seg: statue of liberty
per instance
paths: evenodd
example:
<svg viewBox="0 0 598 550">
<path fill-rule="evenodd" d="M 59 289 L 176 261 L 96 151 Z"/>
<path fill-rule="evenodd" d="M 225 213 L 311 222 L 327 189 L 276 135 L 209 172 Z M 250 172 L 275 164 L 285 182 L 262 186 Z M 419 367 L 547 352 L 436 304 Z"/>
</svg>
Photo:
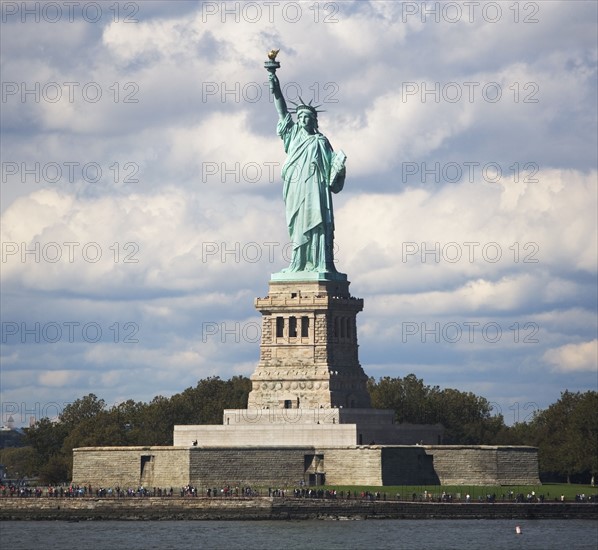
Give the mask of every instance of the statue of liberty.
<svg viewBox="0 0 598 550">
<path fill-rule="evenodd" d="M 318 131 L 317 106 L 308 105 L 299 97 L 300 103 L 289 113 L 275 70 L 280 66 L 274 59 L 277 52 L 273 51 L 269 55 L 271 61 L 264 64 L 269 72 L 270 87 L 279 117 L 277 132 L 282 139 L 287 157 L 282 169 L 283 189 L 288 230 L 293 246 L 292 258 L 289 266 L 282 273 L 310 272 L 333 274 L 344 277 L 335 270 L 333 255 L 333 243 L 334 221 L 331 192 L 337 193 L 343 188 L 345 177 L 345 154 L 341 151 L 335 153 L 327 138 Z M 296 114 L 297 122 L 293 121 L 291 112 Z"/>
</svg>

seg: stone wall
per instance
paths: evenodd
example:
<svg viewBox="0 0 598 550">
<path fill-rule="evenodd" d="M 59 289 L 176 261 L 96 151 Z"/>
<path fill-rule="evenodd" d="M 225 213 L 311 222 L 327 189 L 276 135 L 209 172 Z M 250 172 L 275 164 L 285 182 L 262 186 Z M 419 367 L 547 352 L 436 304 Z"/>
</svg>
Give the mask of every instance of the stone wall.
<svg viewBox="0 0 598 550">
<path fill-rule="evenodd" d="M 368 423 L 365 422 L 357 424 L 357 444 L 370 445 L 410 445 L 423 444 L 434 445 L 441 442 L 444 431 L 442 425 L 421 425 L 399 424 L 387 425 L 376 423 Z"/>
<path fill-rule="evenodd" d="M 501 447 L 497 447 L 497 476 L 502 485 L 508 485 L 529 484 L 531 480 L 537 480 L 539 484 L 539 470 L 537 448 L 529 447 Z"/>
<path fill-rule="evenodd" d="M 417 446 L 406 446 L 402 447 L 381 447 L 381 465 L 382 485 L 439 485 L 440 481 L 438 476 L 434 469 L 433 457 L 427 454 L 423 447 Z"/>
<path fill-rule="evenodd" d="M 381 447 L 358 446 L 344 448 L 318 448 L 317 452 L 324 455 L 324 467 L 327 485 L 382 485 L 381 464 Z"/>
<path fill-rule="evenodd" d="M 333 500 L 323 500 L 280 498 L 255 498 L 249 499 L 174 497 L 156 498 L 114 498 L 1 498 L 0 520 L 227 520 L 291 520 L 325 518 L 337 519 L 346 518 L 363 519 L 367 518 L 422 519 L 582 519 L 597 521 L 598 516 L 598 505 L 587 503 L 498 503 L 494 504 L 434 503 L 413 503 L 401 501 Z M 351 548 L 350 540 L 344 546 Z"/>
<path fill-rule="evenodd" d="M 537 449 L 531 447 L 463 446 L 355 446 L 343 448 L 318 448 L 316 452 L 324 454 L 324 469 L 326 476 L 326 483 L 332 485 L 519 485 L 535 485 L 540 483 L 538 473 Z"/>
<path fill-rule="evenodd" d="M 341 422 L 341 412 L 346 409 L 330 408 L 297 408 L 283 409 L 248 408 L 246 409 L 225 409 L 223 412 L 223 425 L 251 425 L 296 424 L 314 425 L 321 424 L 350 424 L 355 422 Z M 368 411 L 374 411 L 374 409 L 365 409 Z"/>
<path fill-rule="evenodd" d="M 286 422 L 281 424 L 261 425 L 183 425 L 174 427 L 174 446 L 191 446 L 195 440 L 199 447 L 230 447 L 247 446 L 255 447 L 280 446 L 353 445 L 356 441 L 356 426 L 352 424 L 295 424 L 291 422 Z"/>
<path fill-rule="evenodd" d="M 73 482 L 77 484 L 112 487 L 180 487 L 188 484 L 204 487 L 212 485 L 221 486 L 226 484 L 282 487 L 295 486 L 302 480 L 309 484 L 311 474 L 323 474 L 328 485 L 507 485 L 539 485 L 537 449 L 528 447 L 466 446 L 357 446 L 353 445 L 337 446 L 322 445 L 252 446 L 216 444 L 203 447 L 117 447 L 83 448 L 74 450 Z"/>
<path fill-rule="evenodd" d="M 301 481 L 305 481 L 304 476 L 306 470 L 313 460 L 314 450 L 304 447 L 269 448 L 265 447 L 259 448 L 223 448 L 216 448 L 190 449 L 190 483 L 195 486 L 205 487 L 213 485 L 220 488 L 225 485 L 242 486 L 248 485 L 253 486 L 280 488 L 299 486 Z"/>
<path fill-rule="evenodd" d="M 73 483 L 83 485 L 126 488 L 131 487 L 136 488 L 141 485 L 145 487 L 180 487 L 188 484 L 189 474 L 189 453 L 187 448 L 157 447 L 100 447 L 78 448 L 73 450 Z"/>
<path fill-rule="evenodd" d="M 539 484 L 537 449 L 532 447 L 502 446 L 469 446 L 447 445 L 445 446 L 424 446 L 425 452 L 433 457 L 433 467 L 442 485 L 451 485 L 470 484 L 474 485 L 497 484 L 507 485 L 512 484 Z"/>
</svg>

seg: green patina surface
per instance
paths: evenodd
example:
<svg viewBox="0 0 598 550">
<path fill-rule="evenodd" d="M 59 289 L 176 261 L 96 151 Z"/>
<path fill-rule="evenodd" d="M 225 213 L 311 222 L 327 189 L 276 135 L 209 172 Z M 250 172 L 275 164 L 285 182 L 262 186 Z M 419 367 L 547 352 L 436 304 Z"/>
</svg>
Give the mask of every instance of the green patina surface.
<svg viewBox="0 0 598 550">
<path fill-rule="evenodd" d="M 294 121 L 283 97 L 279 81 L 275 73 L 280 63 L 271 61 L 265 65 L 269 73 L 270 87 L 279 117 L 277 132 L 282 140 L 287 157 L 282 169 L 283 187 L 287 226 L 293 246 L 291 262 L 288 268 L 272 276 L 272 280 L 346 280 L 346 275 L 337 273 L 333 257 L 334 218 L 331 194 L 342 190 L 345 179 L 345 154 L 341 151 L 335 152 L 327 138 L 318 129 L 317 108 L 300 100 L 294 110 L 298 121 Z"/>
</svg>

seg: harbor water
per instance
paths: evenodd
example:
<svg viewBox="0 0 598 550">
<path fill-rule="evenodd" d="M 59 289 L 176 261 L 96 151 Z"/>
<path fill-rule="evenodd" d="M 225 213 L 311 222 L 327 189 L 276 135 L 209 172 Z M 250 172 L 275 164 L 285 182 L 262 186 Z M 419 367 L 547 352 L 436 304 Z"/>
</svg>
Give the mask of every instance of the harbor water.
<svg viewBox="0 0 598 550">
<path fill-rule="evenodd" d="M 598 522 L 589 520 L 353 520 L 340 520 L 274 521 L 46 521 L 0 521 L 0 547 L 13 550 L 81 548 L 104 549 L 168 549 L 261 550 L 278 549 L 291 550 L 366 549 L 370 550 L 423 548 L 428 549 L 564 549 L 598 549 Z"/>
</svg>

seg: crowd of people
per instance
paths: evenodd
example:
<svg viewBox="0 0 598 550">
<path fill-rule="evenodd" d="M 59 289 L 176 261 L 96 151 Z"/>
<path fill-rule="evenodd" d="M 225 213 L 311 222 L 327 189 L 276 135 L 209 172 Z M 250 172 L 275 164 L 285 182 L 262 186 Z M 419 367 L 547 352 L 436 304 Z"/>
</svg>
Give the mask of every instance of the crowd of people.
<svg viewBox="0 0 598 550">
<path fill-rule="evenodd" d="M 365 500 L 387 500 L 387 493 L 364 491 L 359 492 L 357 491 L 344 490 L 338 491 L 335 489 L 326 489 L 306 488 L 305 487 L 293 489 L 293 498 L 300 498 L 325 499 L 337 499 L 354 500 L 358 499 Z M 280 495 L 275 494 L 272 496 L 285 496 L 284 494 Z"/>
<path fill-rule="evenodd" d="M 95 488 L 90 485 L 77 485 L 34 487 L 12 484 L 0 485 L 0 495 L 4 497 L 57 497 L 68 498 L 85 497 L 100 498 L 161 497 L 171 497 L 175 496 L 186 497 L 196 497 L 200 496 L 211 497 L 253 497 L 260 496 L 260 491 L 249 486 L 241 487 L 233 487 L 229 485 L 220 488 L 214 487 L 203 489 L 188 485 L 176 490 L 172 487 L 168 488 L 148 488 L 141 486 L 123 488 L 119 486 L 106 488 L 101 486 Z"/>
<path fill-rule="evenodd" d="M 122 488 L 118 486 L 114 488 L 110 488 L 98 487 L 94 489 L 91 485 L 85 486 L 74 485 L 60 486 L 33 487 L 13 484 L 0 485 L 0 494 L 4 497 L 37 497 L 64 498 L 87 497 L 117 497 L 121 498 L 128 497 L 153 496 L 172 496 L 174 492 L 172 488 L 168 489 L 154 488 L 151 490 L 143 487 L 131 488 Z"/>
<path fill-rule="evenodd" d="M 39 498 L 43 497 L 56 498 L 78 498 L 82 497 L 101 498 L 168 497 L 178 496 L 183 497 L 224 498 L 252 498 L 266 495 L 266 491 L 249 486 L 237 486 L 227 485 L 219 487 L 200 488 L 190 485 L 178 488 L 148 488 L 141 486 L 123 488 L 119 486 L 109 488 L 80 485 L 34 487 L 12 484 L 0 484 L 0 493 L 1 497 Z M 493 503 L 497 502 L 540 503 L 547 501 L 566 502 L 564 495 L 551 497 L 543 494 L 537 495 L 534 490 L 526 494 L 509 491 L 499 497 L 494 493 L 473 497 L 468 493 L 432 493 L 425 490 L 421 493 L 414 492 L 404 497 L 399 493 L 341 490 L 301 486 L 293 489 L 268 487 L 267 497 L 311 499 L 373 500 L 409 500 L 413 502 L 436 502 L 441 503 L 463 502 L 467 503 L 478 502 Z M 575 496 L 575 502 L 597 502 L 598 495 L 587 495 L 583 493 Z"/>
</svg>

